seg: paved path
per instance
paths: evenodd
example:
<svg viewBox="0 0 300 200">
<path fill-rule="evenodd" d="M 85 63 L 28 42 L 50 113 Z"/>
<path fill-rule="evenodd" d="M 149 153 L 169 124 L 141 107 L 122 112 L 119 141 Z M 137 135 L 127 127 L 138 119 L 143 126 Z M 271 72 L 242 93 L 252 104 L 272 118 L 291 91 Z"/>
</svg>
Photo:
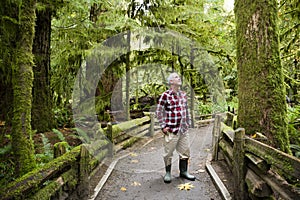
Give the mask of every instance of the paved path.
<svg viewBox="0 0 300 200">
<path fill-rule="evenodd" d="M 172 182 L 168 184 L 163 183 L 163 178 L 165 171 L 162 156 L 163 149 L 162 144 L 163 139 L 161 135 L 156 134 L 151 142 L 146 143 L 139 148 L 132 148 L 126 151 L 124 156 L 118 159 L 114 166 L 112 172 L 103 186 L 97 193 L 97 196 L 93 199 L 100 200 L 112 199 L 123 200 L 144 200 L 161 200 L 165 199 L 174 200 L 220 200 L 222 199 L 205 168 L 206 160 L 208 155 L 211 151 L 212 135 L 212 125 L 211 125 L 198 129 L 190 129 L 191 157 L 189 167 L 189 172 L 196 176 L 196 181 L 189 181 L 179 177 L 178 162 L 178 154 L 174 152 L 172 168 Z M 178 189 L 178 185 L 185 183 L 191 183 L 195 187 L 188 191 Z"/>
</svg>

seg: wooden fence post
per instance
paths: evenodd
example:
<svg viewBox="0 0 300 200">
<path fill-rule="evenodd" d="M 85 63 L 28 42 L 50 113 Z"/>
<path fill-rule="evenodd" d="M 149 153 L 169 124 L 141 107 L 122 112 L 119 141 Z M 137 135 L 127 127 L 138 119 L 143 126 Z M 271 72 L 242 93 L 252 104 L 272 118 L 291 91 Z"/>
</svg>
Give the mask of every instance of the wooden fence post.
<svg viewBox="0 0 300 200">
<path fill-rule="evenodd" d="M 221 129 L 221 116 L 220 114 L 216 114 L 215 117 L 214 125 L 213 130 L 213 139 L 212 143 L 213 151 L 213 156 L 212 154 L 213 158 L 211 159 L 216 160 L 218 160 L 218 146 Z"/>
<path fill-rule="evenodd" d="M 245 159 L 245 130 L 242 128 L 238 128 L 235 132 L 234 138 L 233 155 L 233 167 L 234 187 L 234 199 L 238 200 L 242 200 L 246 199 L 246 192 L 245 183 L 246 168 Z"/>
<path fill-rule="evenodd" d="M 54 158 L 58 158 L 59 157 L 67 152 L 68 143 L 66 142 L 59 142 L 55 144 L 54 145 Z"/>
<path fill-rule="evenodd" d="M 112 157 L 114 154 L 114 148 L 113 135 L 113 131 L 112 124 L 113 123 L 109 122 L 107 124 L 107 136 L 111 143 L 109 146 L 109 155 Z"/>
<path fill-rule="evenodd" d="M 80 150 L 79 169 L 79 182 L 78 191 L 77 193 L 80 199 L 87 199 L 89 195 L 89 178 L 88 180 L 90 170 L 89 169 L 89 152 L 87 148 L 83 145 L 82 145 Z"/>
<path fill-rule="evenodd" d="M 151 138 L 154 134 L 154 125 L 155 121 L 154 123 L 155 119 L 155 113 L 151 112 L 150 113 L 150 126 L 149 130 L 150 128 L 149 133 L 149 134 Z"/>
<path fill-rule="evenodd" d="M 226 125 L 232 127 L 233 129 L 233 122 L 234 114 L 233 114 L 229 112 L 227 112 L 226 115 Z"/>
</svg>

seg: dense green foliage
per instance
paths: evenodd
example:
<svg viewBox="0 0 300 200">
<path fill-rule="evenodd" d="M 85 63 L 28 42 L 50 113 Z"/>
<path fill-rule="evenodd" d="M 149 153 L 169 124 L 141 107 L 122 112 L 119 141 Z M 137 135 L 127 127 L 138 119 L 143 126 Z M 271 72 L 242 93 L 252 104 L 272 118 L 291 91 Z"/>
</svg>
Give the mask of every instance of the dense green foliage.
<svg viewBox="0 0 300 200">
<path fill-rule="evenodd" d="M 287 89 L 287 93 L 293 104 L 299 104 L 299 84 L 300 84 L 299 80 L 300 76 L 299 77 L 300 69 L 299 60 L 300 54 L 299 45 L 300 41 L 299 37 L 300 33 L 300 5 L 299 1 L 288 0 L 286 1 L 280 1 L 281 3 L 279 11 L 280 25 L 279 24 L 280 32 L 280 36 L 281 46 L 280 46 L 282 57 L 282 64 L 284 68 L 284 72 L 286 85 Z"/>
</svg>

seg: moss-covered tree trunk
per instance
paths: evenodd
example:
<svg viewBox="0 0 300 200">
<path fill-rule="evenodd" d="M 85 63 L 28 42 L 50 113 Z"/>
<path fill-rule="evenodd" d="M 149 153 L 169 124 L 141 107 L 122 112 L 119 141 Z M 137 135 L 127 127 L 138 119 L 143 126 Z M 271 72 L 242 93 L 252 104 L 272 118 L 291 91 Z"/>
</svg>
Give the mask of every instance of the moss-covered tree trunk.
<svg viewBox="0 0 300 200">
<path fill-rule="evenodd" d="M 0 112 L 0 120 L 4 120 L 6 121 L 5 125 L 11 126 L 12 114 L 12 108 L 11 103 L 13 100 L 12 84 L 11 82 L 12 74 L 11 66 L 13 50 L 12 46 L 16 43 L 14 39 L 16 34 L 15 28 L 15 24 L 9 18 L 14 18 L 17 14 L 16 7 L 8 3 L 7 0 L 3 0 L 5 1 L 0 1 Z"/>
<path fill-rule="evenodd" d="M 33 145 L 31 125 L 32 90 L 33 82 L 33 58 L 32 49 L 34 33 L 35 17 L 35 0 L 23 0 L 19 6 L 16 30 L 18 34 L 16 34 L 16 45 L 13 57 L 14 57 L 12 68 L 13 100 L 13 110 L 12 133 L 12 145 L 14 156 L 15 167 L 16 175 L 22 175 L 32 170 L 35 166 L 34 150 Z"/>
<path fill-rule="evenodd" d="M 36 12 L 37 17 L 35 29 L 35 33 L 33 49 L 35 65 L 33 69 L 34 73 L 33 96 L 32 115 L 32 128 L 39 132 L 43 132 L 53 128 L 54 124 L 52 107 L 53 105 L 52 99 L 52 95 L 50 89 L 50 76 L 49 72 L 50 68 L 50 47 L 51 25 L 51 18 L 52 12 L 50 8 L 46 7 L 45 9 L 39 10 Z"/>
<path fill-rule="evenodd" d="M 289 151 L 289 142 L 287 130 L 285 91 L 282 68 L 280 58 L 277 19 L 277 0 L 271 0 L 267 1 L 261 0 L 235 0 L 236 27 L 237 45 L 237 55 L 238 77 L 239 78 L 238 89 L 239 106 L 238 111 L 238 120 L 239 126 L 245 128 L 247 134 L 253 134 L 256 132 L 264 133 L 269 139 L 269 144 L 287 152 Z"/>
</svg>

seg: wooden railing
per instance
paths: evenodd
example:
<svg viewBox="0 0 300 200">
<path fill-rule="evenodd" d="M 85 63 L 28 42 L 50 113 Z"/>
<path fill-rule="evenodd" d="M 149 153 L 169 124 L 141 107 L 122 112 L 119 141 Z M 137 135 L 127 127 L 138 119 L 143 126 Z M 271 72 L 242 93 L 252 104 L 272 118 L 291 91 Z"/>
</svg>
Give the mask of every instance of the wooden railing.
<svg viewBox="0 0 300 200">
<path fill-rule="evenodd" d="M 222 121 L 222 116 L 217 114 L 214 124 L 213 134 L 214 140 L 214 145 L 213 160 L 218 160 L 222 156 L 232 173 L 234 180 L 234 195 L 233 199 L 241 200 L 246 199 L 267 199 L 272 198 L 277 199 L 281 196 L 281 199 L 300 199 L 300 190 L 299 186 L 300 172 L 300 160 L 295 157 L 278 150 L 259 141 L 260 140 L 267 139 L 259 134 L 256 140 L 245 135 L 245 130 L 241 128 L 234 130 L 234 117 L 232 114 L 228 113 L 224 124 Z"/>
<path fill-rule="evenodd" d="M 72 199 L 86 199 L 89 195 L 89 178 L 98 165 L 107 157 L 111 156 L 117 151 L 123 148 L 126 148 L 141 138 L 146 135 L 152 136 L 154 129 L 154 114 L 149 114 L 151 115 L 141 118 L 114 125 L 109 124 L 104 130 L 96 130 L 96 132 L 105 132 L 95 140 L 91 139 L 88 143 L 83 144 L 74 148 L 68 152 L 61 155 L 57 154 L 55 159 L 41 167 L 30 172 L 12 182 L 0 191 L 0 196 L 2 200 L 13 199 L 29 199 L 33 200 L 48 199 L 60 199 L 63 197 L 67 196 Z M 64 145 L 56 144 L 58 151 L 54 152 L 64 152 L 61 147 Z"/>
</svg>

